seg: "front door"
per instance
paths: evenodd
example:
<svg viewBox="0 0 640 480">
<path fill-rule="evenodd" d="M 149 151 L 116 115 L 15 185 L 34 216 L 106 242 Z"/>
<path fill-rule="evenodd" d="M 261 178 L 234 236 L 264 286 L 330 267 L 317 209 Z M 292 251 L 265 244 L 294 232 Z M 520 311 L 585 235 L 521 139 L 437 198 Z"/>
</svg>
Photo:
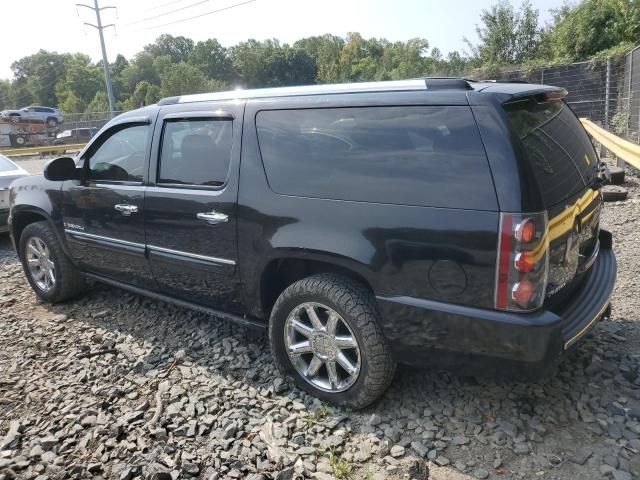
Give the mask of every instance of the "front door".
<svg viewBox="0 0 640 480">
<path fill-rule="evenodd" d="M 161 134 L 154 137 L 149 183 L 145 198 L 145 226 L 149 259 L 153 275 L 162 291 L 168 295 L 234 313 L 241 313 L 237 263 L 236 227 L 238 182 L 243 105 L 224 102 L 219 104 L 190 105 L 188 112 L 185 105 L 168 106 L 159 114 L 157 130 L 161 129 Z"/>
<path fill-rule="evenodd" d="M 145 179 L 147 170 L 151 139 L 151 121 L 139 118 L 136 122 L 119 124 L 104 132 L 89 148 L 83 156 L 83 180 L 65 182 L 62 192 L 63 218 L 66 239 L 71 254 L 87 271 L 137 286 L 151 288 L 154 284 L 145 253 L 144 210 Z"/>
</svg>

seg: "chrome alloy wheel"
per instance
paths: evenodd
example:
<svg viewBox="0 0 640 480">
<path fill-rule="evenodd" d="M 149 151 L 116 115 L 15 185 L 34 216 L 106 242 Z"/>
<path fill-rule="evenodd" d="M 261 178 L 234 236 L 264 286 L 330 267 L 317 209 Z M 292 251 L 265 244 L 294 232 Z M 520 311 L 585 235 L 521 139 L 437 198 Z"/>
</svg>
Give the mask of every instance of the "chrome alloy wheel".
<svg viewBox="0 0 640 480">
<path fill-rule="evenodd" d="M 32 237 L 27 241 L 26 252 L 26 258 L 31 277 L 39 288 L 45 292 L 47 292 L 55 286 L 56 279 L 55 272 L 55 264 L 51 258 L 49 249 L 42 239 L 38 237 Z"/>
<path fill-rule="evenodd" d="M 285 325 L 285 345 L 289 358 L 297 372 L 308 382 L 318 389 L 328 392 L 335 393 L 344 391 L 351 387 L 357 380 L 361 369 L 361 359 L 360 350 L 355 336 L 348 325 L 336 311 L 320 303 L 308 302 L 297 306 L 288 316 Z"/>
</svg>

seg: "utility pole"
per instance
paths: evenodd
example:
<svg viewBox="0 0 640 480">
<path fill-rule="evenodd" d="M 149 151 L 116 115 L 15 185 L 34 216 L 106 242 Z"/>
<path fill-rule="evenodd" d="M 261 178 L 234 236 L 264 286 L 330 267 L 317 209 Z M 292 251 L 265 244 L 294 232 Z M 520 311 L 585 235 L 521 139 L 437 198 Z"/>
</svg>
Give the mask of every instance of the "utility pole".
<svg viewBox="0 0 640 480">
<path fill-rule="evenodd" d="M 109 106 L 111 117 L 115 110 L 115 105 L 113 91 L 109 69 L 109 65 L 107 57 L 106 48 L 104 39 L 103 30 L 109 27 L 115 27 L 115 24 L 102 25 L 101 16 L 101 10 L 113 9 L 117 8 L 113 6 L 99 7 L 98 0 L 94 0 L 94 6 L 83 4 L 76 4 L 77 7 L 83 7 L 95 11 L 96 17 L 97 25 L 92 23 L 84 22 L 84 24 L 92 27 L 98 30 L 101 45 L 102 59 Z"/>
</svg>

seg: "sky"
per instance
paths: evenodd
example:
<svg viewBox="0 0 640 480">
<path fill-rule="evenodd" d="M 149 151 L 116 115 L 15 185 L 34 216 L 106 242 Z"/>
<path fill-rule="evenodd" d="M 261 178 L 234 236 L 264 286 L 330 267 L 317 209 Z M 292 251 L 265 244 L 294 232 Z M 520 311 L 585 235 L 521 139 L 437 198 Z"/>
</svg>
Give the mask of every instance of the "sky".
<svg viewBox="0 0 640 480">
<path fill-rule="evenodd" d="M 113 6 L 118 8 L 103 10 L 103 25 L 115 23 L 115 27 L 104 30 L 109 62 L 119 53 L 130 58 L 162 33 L 188 36 L 196 41 L 216 37 L 226 47 L 251 38 L 261 40 L 275 37 L 285 44 L 307 36 L 328 33 L 344 36 L 349 32 L 359 32 L 366 37 L 379 37 L 394 41 L 419 37 L 426 38 L 432 47 L 437 47 L 444 53 L 465 49 L 464 36 L 475 42 L 475 31 L 482 9 L 494 4 L 497 0 L 175 0 L 99 0 L 100 7 Z M 11 64 L 16 60 L 42 49 L 60 52 L 83 52 L 96 61 L 101 58 L 98 32 L 83 22 L 96 23 L 95 13 L 87 8 L 77 7 L 74 0 L 0 0 L 2 7 L 3 42 L 0 48 L 0 78 L 12 78 Z M 543 23 L 550 19 L 548 9 L 560 7 L 563 0 L 533 0 L 532 4 L 539 9 Z M 78 0 L 93 7 L 93 0 Z M 518 6 L 520 0 L 512 0 Z"/>
</svg>

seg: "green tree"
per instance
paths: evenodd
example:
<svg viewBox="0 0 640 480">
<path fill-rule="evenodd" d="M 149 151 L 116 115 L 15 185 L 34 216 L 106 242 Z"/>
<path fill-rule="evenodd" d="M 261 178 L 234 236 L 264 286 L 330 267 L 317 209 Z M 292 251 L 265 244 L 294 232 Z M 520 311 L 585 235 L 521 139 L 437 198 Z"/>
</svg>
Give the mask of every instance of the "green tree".
<svg viewBox="0 0 640 480">
<path fill-rule="evenodd" d="M 17 82 L 21 83 L 24 90 L 19 96 L 23 98 L 17 98 L 18 102 L 30 99 L 24 104 L 32 102 L 43 105 L 56 106 L 58 103 L 58 98 L 55 92 L 56 82 L 65 75 L 67 60 L 70 55 L 62 55 L 55 52 L 51 52 L 44 50 L 39 50 L 37 53 L 20 59 L 12 64 L 11 67 Z"/>
<path fill-rule="evenodd" d="M 310 37 L 295 42 L 293 46 L 307 52 L 315 62 L 317 70 L 316 80 L 321 83 L 325 83 L 338 82 L 343 80 L 340 69 L 340 65 L 341 53 L 345 43 L 344 39 L 335 35 L 325 34 L 327 35 Z"/>
<path fill-rule="evenodd" d="M 293 48 L 286 45 L 282 46 L 277 40 L 267 40 L 262 42 L 252 39 L 234 46 L 231 52 L 234 66 L 239 74 L 239 79 L 244 87 L 260 87 L 307 84 L 315 82 L 316 72 L 315 61 L 307 52 L 299 48 Z"/>
<path fill-rule="evenodd" d="M 169 65 L 161 76 L 160 89 L 160 93 L 162 97 L 197 93 L 201 93 L 207 91 L 208 81 L 204 74 L 196 67 L 185 62 L 181 62 L 176 64 Z"/>
<path fill-rule="evenodd" d="M 187 62 L 201 70 L 209 79 L 215 79 L 227 82 L 232 81 L 235 77 L 235 73 L 232 60 L 227 49 L 221 46 L 219 42 L 215 39 L 208 39 L 208 40 L 197 42 L 189 54 L 187 60 Z"/>
<path fill-rule="evenodd" d="M 154 65 L 155 56 L 145 50 L 136 54 L 131 62 L 123 68 L 120 74 L 123 87 L 128 94 L 132 93 L 139 82 L 146 81 L 151 84 L 160 85 L 160 79 Z"/>
<path fill-rule="evenodd" d="M 107 93 L 103 91 L 98 91 L 95 95 L 93 99 L 89 103 L 86 109 L 86 112 L 96 113 L 99 112 L 108 112 L 109 110 L 108 100 Z"/>
<path fill-rule="evenodd" d="M 480 42 L 476 46 L 468 39 L 464 39 L 471 50 L 477 64 L 486 65 L 498 65 L 519 64 L 537 57 L 540 47 L 542 30 L 539 24 L 539 11 L 533 8 L 528 0 L 524 1 L 518 11 L 506 0 L 499 1 L 488 9 L 483 9 L 481 16 L 481 24 L 476 26 L 476 32 Z"/>
<path fill-rule="evenodd" d="M 554 20 L 552 25 L 546 33 L 545 37 L 549 44 L 551 53 L 554 58 L 572 61 L 584 60 L 600 52 L 626 43 L 635 44 L 640 43 L 640 0 L 584 0 L 576 5 L 565 5 L 554 12 Z"/>
<path fill-rule="evenodd" d="M 64 104 L 63 110 L 69 113 L 74 113 L 83 112 L 88 104 L 93 100 L 97 92 L 105 89 L 102 70 L 96 65 L 92 64 L 90 58 L 86 55 L 77 53 L 67 57 L 67 65 L 65 75 L 56 84 L 56 95 L 60 101 L 60 105 Z"/>
<path fill-rule="evenodd" d="M 151 44 L 149 44 L 144 47 L 144 51 L 149 53 L 154 56 L 170 55 L 172 63 L 177 63 L 186 60 L 194 47 L 194 41 L 183 36 L 179 36 L 175 37 L 169 34 L 162 34 Z"/>
</svg>

